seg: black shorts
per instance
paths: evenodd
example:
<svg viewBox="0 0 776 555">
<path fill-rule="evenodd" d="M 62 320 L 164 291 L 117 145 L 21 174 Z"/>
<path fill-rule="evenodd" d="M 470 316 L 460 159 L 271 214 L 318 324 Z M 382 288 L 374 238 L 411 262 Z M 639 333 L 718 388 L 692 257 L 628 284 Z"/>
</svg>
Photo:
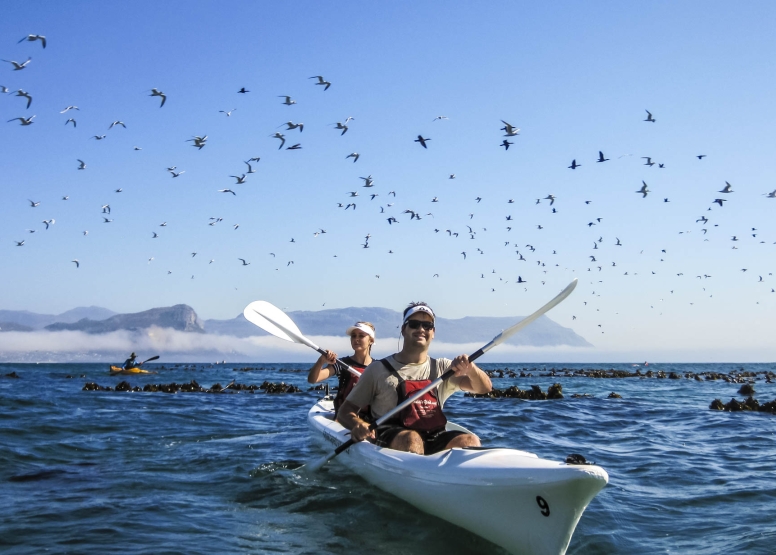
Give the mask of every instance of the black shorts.
<svg viewBox="0 0 776 555">
<path fill-rule="evenodd" d="M 424 455 L 432 455 L 444 450 L 449 442 L 460 435 L 465 435 L 465 432 L 457 431 L 446 431 L 443 429 L 435 431 L 423 431 L 413 430 L 421 436 L 424 446 Z M 402 426 L 390 425 L 377 427 L 375 445 L 382 447 L 389 447 L 394 438 L 401 432 L 409 429 Z"/>
</svg>

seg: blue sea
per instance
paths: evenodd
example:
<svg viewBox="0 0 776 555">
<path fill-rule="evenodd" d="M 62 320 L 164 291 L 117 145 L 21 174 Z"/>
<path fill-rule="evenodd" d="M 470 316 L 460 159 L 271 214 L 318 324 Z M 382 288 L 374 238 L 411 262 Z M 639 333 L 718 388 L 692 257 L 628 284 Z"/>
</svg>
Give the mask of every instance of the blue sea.
<svg viewBox="0 0 776 555">
<path fill-rule="evenodd" d="M 301 465 L 324 454 L 307 440 L 306 412 L 322 392 L 308 390 L 305 364 L 147 365 L 156 375 L 110 376 L 105 364 L 0 364 L 0 552 L 5 554 L 38 553 L 210 554 L 214 553 L 409 554 L 505 553 L 488 541 L 424 513 L 363 481 L 334 460 L 318 473 L 306 472 Z M 752 412 L 722 412 L 708 409 L 712 400 L 744 399 L 738 383 L 692 379 L 564 377 L 562 369 L 614 369 L 636 371 L 630 364 L 481 364 L 482 369 L 523 372 L 532 376 L 494 379 L 495 388 L 563 385 L 564 400 L 477 399 L 457 394 L 445 404 L 449 418 L 477 432 L 484 445 L 518 448 L 555 461 L 577 452 L 607 470 L 611 482 L 591 503 L 578 524 L 567 553 L 576 554 L 770 554 L 776 552 L 776 415 Z M 140 388 L 147 384 L 197 382 L 207 389 L 214 384 L 278 382 L 299 386 L 301 393 L 187 393 L 82 391 L 86 382 L 115 387 L 122 379 Z M 754 397 L 762 403 L 776 399 L 776 383 L 766 383 L 763 372 L 776 372 L 776 364 L 653 364 L 648 369 L 679 374 L 757 372 Z M 614 391 L 622 398 L 607 398 Z"/>
</svg>

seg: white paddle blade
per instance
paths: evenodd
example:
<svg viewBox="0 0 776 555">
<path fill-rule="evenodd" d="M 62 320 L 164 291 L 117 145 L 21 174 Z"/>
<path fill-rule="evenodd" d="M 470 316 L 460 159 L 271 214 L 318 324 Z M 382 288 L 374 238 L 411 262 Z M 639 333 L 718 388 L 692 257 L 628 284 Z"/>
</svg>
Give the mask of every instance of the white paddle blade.
<svg viewBox="0 0 776 555">
<path fill-rule="evenodd" d="M 283 311 L 266 301 L 254 301 L 247 306 L 244 310 L 244 316 L 247 320 L 269 333 L 279 338 L 292 342 L 300 342 L 296 340 L 303 335 L 295 324 Z M 286 332 L 296 334 L 296 338 L 290 335 Z M 283 327 L 278 327 L 276 323 Z"/>
</svg>

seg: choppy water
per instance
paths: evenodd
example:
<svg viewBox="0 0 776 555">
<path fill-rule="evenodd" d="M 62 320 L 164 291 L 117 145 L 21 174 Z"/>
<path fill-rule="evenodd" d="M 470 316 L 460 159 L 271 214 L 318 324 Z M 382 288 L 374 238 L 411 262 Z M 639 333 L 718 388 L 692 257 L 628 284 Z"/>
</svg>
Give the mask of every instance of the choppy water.
<svg viewBox="0 0 776 555">
<path fill-rule="evenodd" d="M 307 392 L 305 365 L 253 365 L 254 370 L 242 371 L 230 366 L 160 369 L 157 376 L 110 377 L 105 365 L 48 364 L 30 365 L 0 364 L 0 550 L 4 553 L 332 553 L 411 554 L 504 553 L 477 536 L 428 515 L 372 487 L 335 462 L 313 475 L 297 468 L 323 453 L 309 443 L 305 417 L 320 392 Z M 709 411 L 711 400 L 737 397 L 738 384 L 715 381 L 540 377 L 494 379 L 495 387 L 562 384 L 565 400 L 541 401 L 474 399 L 456 395 L 445 407 L 451 419 L 477 432 L 485 445 L 514 446 L 557 461 L 579 452 L 608 470 L 611 482 L 591 503 L 579 524 L 567 552 L 575 554 L 736 553 L 774 553 L 776 546 L 776 415 Z M 297 384 L 306 392 L 280 395 L 257 394 L 147 393 L 81 391 L 87 381 L 114 386 L 124 378 L 134 385 L 196 381 L 205 386 L 232 381 L 258 385 L 265 380 Z M 682 372 L 776 371 L 775 364 L 650 365 L 650 369 Z M 760 374 L 755 386 L 760 402 L 776 399 L 776 384 L 765 383 Z M 629 365 L 553 365 L 547 367 L 632 369 Z M 484 369 L 537 367 L 531 364 L 481 364 Z M 570 398 L 573 393 L 591 393 L 593 398 Z M 606 399 L 611 390 L 623 399 Z M 14 370 L 20 379 L 3 377 Z"/>
</svg>

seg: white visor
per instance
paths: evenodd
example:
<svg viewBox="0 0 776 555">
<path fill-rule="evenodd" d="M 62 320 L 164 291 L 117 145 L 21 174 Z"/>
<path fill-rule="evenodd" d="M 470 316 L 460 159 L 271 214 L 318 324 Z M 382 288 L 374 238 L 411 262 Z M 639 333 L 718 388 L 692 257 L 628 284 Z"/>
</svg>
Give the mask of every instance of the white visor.
<svg viewBox="0 0 776 555">
<path fill-rule="evenodd" d="M 404 318 L 403 324 L 406 323 L 411 316 L 419 312 L 425 313 L 431 316 L 435 322 L 435 316 L 433 311 L 430 307 L 423 305 L 419 305 L 411 308 L 406 314 Z"/>
<path fill-rule="evenodd" d="M 358 330 L 368 335 L 374 340 L 375 338 L 375 332 L 368 326 L 364 324 L 359 322 L 354 325 L 347 328 L 346 333 L 348 336 L 352 335 L 353 331 Z"/>
</svg>

